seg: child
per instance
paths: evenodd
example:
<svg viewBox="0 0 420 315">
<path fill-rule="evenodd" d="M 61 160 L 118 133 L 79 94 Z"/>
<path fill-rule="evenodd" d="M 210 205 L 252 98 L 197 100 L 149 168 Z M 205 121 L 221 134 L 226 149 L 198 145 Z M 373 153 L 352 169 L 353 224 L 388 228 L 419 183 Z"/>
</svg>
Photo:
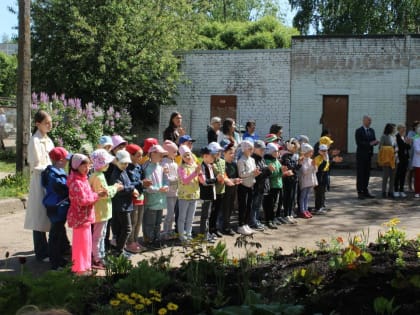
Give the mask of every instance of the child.
<svg viewBox="0 0 420 315">
<path fill-rule="evenodd" d="M 231 236 L 235 236 L 235 233 L 231 227 L 231 214 L 234 207 L 235 199 L 237 196 L 237 186 L 243 181 L 239 177 L 237 165 L 235 161 L 235 150 L 234 143 L 231 143 L 225 146 L 224 151 L 225 168 L 226 176 L 234 185 L 226 185 L 224 198 L 223 199 L 223 217 L 222 230 L 223 234 Z"/>
<path fill-rule="evenodd" d="M 55 147 L 48 135 L 52 128 L 52 121 L 51 117 L 47 112 L 40 110 L 34 115 L 35 129 L 28 145 L 28 162 L 30 166 L 30 170 L 31 176 L 28 201 L 28 207 L 25 212 L 25 219 L 24 228 L 33 231 L 33 239 L 35 256 L 37 260 L 47 262 L 49 261 L 48 252 L 48 244 L 46 234 L 50 229 L 50 221 L 47 215 L 46 210 L 42 202 L 44 195 L 44 191 L 41 185 L 41 173 L 51 162 L 48 153 Z"/>
<path fill-rule="evenodd" d="M 207 147 L 213 156 L 214 160 L 212 166 L 214 174 L 217 180 L 215 185 L 216 191 L 216 198 L 214 202 L 212 210 L 210 214 L 209 223 L 209 232 L 213 237 L 217 237 L 219 238 L 223 236 L 221 232 L 218 229 L 218 219 L 222 217 L 222 204 L 225 192 L 226 185 L 234 185 L 231 181 L 226 175 L 225 164 L 225 160 L 221 159 L 221 155 L 223 148 L 216 142 L 211 142 Z M 222 229 L 220 226 L 220 230 Z"/>
<path fill-rule="evenodd" d="M 108 152 L 110 152 L 113 146 L 112 138 L 109 136 L 104 135 L 100 137 L 99 142 L 97 146 L 97 149 L 104 149 Z"/>
<path fill-rule="evenodd" d="M 196 164 L 200 164 L 200 163 L 197 157 L 193 152 L 192 154 L 193 147 L 193 143 L 197 140 L 190 138 L 192 137 L 188 135 L 184 135 L 184 136 L 179 137 L 179 146 L 184 145 L 189 148 L 193 157 L 194 161 Z M 182 158 L 180 155 L 175 158 L 175 161 L 179 166 L 182 162 Z"/>
<path fill-rule="evenodd" d="M 315 188 L 315 208 L 312 214 L 323 214 L 325 210 L 324 210 L 323 206 L 325 203 L 325 194 L 326 188 L 328 184 L 328 175 L 330 164 L 328 153 L 328 146 L 322 143 L 319 147 L 319 155 L 315 157 L 314 161 L 317 168 L 317 173 L 316 173 L 318 184 Z"/>
<path fill-rule="evenodd" d="M 164 227 L 163 230 L 165 238 L 169 239 L 173 237 L 172 232 L 173 225 L 175 217 L 175 209 L 178 197 L 177 198 L 178 184 L 178 166 L 175 160 L 178 151 L 178 147 L 175 143 L 170 140 L 166 140 L 163 144 L 163 148 L 168 152 L 167 156 L 162 160 L 162 166 L 164 170 L 164 176 L 169 185 L 169 188 L 166 196 L 167 204 L 167 211 L 164 223 Z"/>
<path fill-rule="evenodd" d="M 64 252 L 70 248 L 69 242 L 66 233 L 65 224 L 69 205 L 68 188 L 66 184 L 67 180 L 67 176 L 64 169 L 67 163 L 69 155 L 65 148 L 60 147 L 56 147 L 49 152 L 49 156 L 53 164 L 48 166 L 41 174 L 42 180 L 42 184 L 46 191 L 46 195 L 43 199 L 43 203 L 47 210 L 47 215 L 51 222 L 51 226 L 49 234 L 49 253 L 51 268 L 55 270 L 66 265 L 67 261 L 63 257 Z"/>
<path fill-rule="evenodd" d="M 149 161 L 149 150 L 153 145 L 157 145 L 158 144 L 158 140 L 155 138 L 146 138 L 143 142 L 143 156 L 140 162 L 140 165 L 142 165 Z"/>
<path fill-rule="evenodd" d="M 277 144 L 273 143 L 268 143 L 266 147 L 265 152 L 264 158 L 266 163 L 270 169 L 271 173 L 269 177 L 269 188 L 268 192 L 264 196 L 263 203 L 263 207 L 265 216 L 266 224 L 269 229 L 277 229 L 276 225 L 273 221 L 275 216 L 274 209 L 277 204 L 277 201 L 279 197 L 279 193 L 282 188 L 282 165 L 278 159 L 279 155 L 279 149 Z"/>
<path fill-rule="evenodd" d="M 164 177 L 164 171 L 161 163 L 164 155 L 168 153 L 159 145 L 153 145 L 149 150 L 149 162 L 143 165 L 144 173 L 146 179 L 150 179 L 152 183 L 145 191 L 145 210 L 143 218 L 143 233 L 145 244 L 160 247 L 159 240 L 160 242 L 160 227 L 162 219 L 163 209 L 166 208 L 166 193 L 170 190 Z"/>
<path fill-rule="evenodd" d="M 135 144 L 130 144 L 126 146 L 126 150 L 130 155 L 131 161 L 126 170 L 127 173 L 132 183 L 140 194 L 137 198 L 133 198 L 133 210 L 131 214 L 132 231 L 129 237 L 126 248 L 129 252 L 136 253 L 141 252 L 142 248 L 138 241 L 139 234 L 143 219 L 144 211 L 144 196 L 143 191 L 144 187 L 148 187 L 152 184 L 150 180 L 144 179 L 144 175 L 143 170 L 140 164 L 143 155 L 143 151 L 141 147 Z"/>
<path fill-rule="evenodd" d="M 252 199 L 252 195 L 253 187 L 255 183 L 255 177 L 261 174 L 260 170 L 256 168 L 255 161 L 251 156 L 254 147 L 252 143 L 248 140 L 244 140 L 241 144 L 242 155 L 237 164 L 240 178 L 242 178 L 242 183 L 238 185 L 238 198 L 239 222 L 238 233 L 245 235 L 251 235 L 254 231 L 246 224 L 249 220 L 251 209 Z"/>
<path fill-rule="evenodd" d="M 178 184 L 179 214 L 177 224 L 179 237 L 181 241 L 186 241 L 192 238 L 192 224 L 196 208 L 196 203 L 200 196 L 199 177 L 202 177 L 201 166 L 195 163 L 190 149 L 184 145 L 179 146 L 179 152 L 182 158 L 182 162 L 178 169 L 178 173 L 179 179 Z"/>
<path fill-rule="evenodd" d="M 67 216 L 68 227 L 73 228 L 72 251 L 72 271 L 78 275 L 85 275 L 89 273 L 91 268 L 92 240 L 91 224 L 95 221 L 94 204 L 100 197 L 107 197 L 107 191 L 93 192 L 89 184 L 87 176 L 90 166 L 90 161 L 88 157 L 84 155 L 76 153 L 72 157 L 70 161 L 70 173 L 68 177 L 67 184 L 69 191 L 69 195 L 70 205 Z"/>
<path fill-rule="evenodd" d="M 214 157 L 212 153 L 208 147 L 203 147 L 201 151 L 203 161 L 201 165 L 201 171 L 203 174 L 204 180 L 199 182 L 200 190 L 200 198 L 203 202 L 202 203 L 202 209 L 200 219 L 200 234 L 204 235 L 206 241 L 214 244 L 214 236 L 209 234 L 209 223 L 208 221 L 212 206 L 216 197 L 216 193 L 215 188 L 216 178 L 214 173 L 212 164 L 214 161 Z"/>
<path fill-rule="evenodd" d="M 118 256 L 122 254 L 132 230 L 131 217 L 131 213 L 133 210 L 133 204 L 132 199 L 138 197 L 139 193 L 130 179 L 126 171 L 126 170 L 131 160 L 129 153 L 125 149 L 117 151 L 116 156 L 116 165 L 110 177 L 109 182 L 112 185 L 119 183 L 123 186 L 122 190 L 118 191 L 112 199 L 112 210 L 113 214 L 112 219 L 112 230 L 116 238 L 116 245 L 114 254 Z"/>
<path fill-rule="evenodd" d="M 299 163 L 299 157 L 297 153 L 300 147 L 298 141 L 292 137 L 286 144 L 287 150 L 281 157 L 281 162 L 283 174 L 283 204 L 284 210 L 283 217 L 278 218 L 284 223 L 287 224 L 294 224 L 298 222 L 293 218 L 292 213 L 295 203 L 296 199 L 297 181 L 297 173 L 301 166 Z"/>
<path fill-rule="evenodd" d="M 105 236 L 107 228 L 107 222 L 112 216 L 112 199 L 118 191 L 124 188 L 120 183 L 116 183 L 113 185 L 108 185 L 106 181 L 104 173 L 108 168 L 110 163 L 114 160 L 114 156 L 110 154 L 104 149 L 98 149 L 91 153 L 91 158 L 93 165 L 94 173 L 90 176 L 89 181 L 91 187 L 94 192 L 106 191 L 108 196 L 100 198 L 95 204 L 95 220 L 93 225 L 92 244 L 92 268 L 97 269 L 105 269 L 104 258 L 105 260 Z"/>
<path fill-rule="evenodd" d="M 256 182 L 253 189 L 253 196 L 251 213 L 250 220 L 249 224 L 252 229 L 259 231 L 264 231 L 265 227 L 259 220 L 259 214 L 263 199 L 264 193 L 269 191 L 269 180 L 268 178 L 271 174 L 271 170 L 267 165 L 264 159 L 264 152 L 266 148 L 265 143 L 261 140 L 256 140 L 254 143 L 254 151 L 251 158 L 254 158 L 257 168 L 261 170 L 261 174 L 255 177 Z"/>
<path fill-rule="evenodd" d="M 299 217 L 303 218 L 308 219 L 312 217 L 311 213 L 309 212 L 309 208 L 308 204 L 310 191 L 318 185 L 317 179 L 316 175 L 317 169 L 315 162 L 312 158 L 313 152 L 313 147 L 307 143 L 303 143 L 301 147 L 301 153 L 303 156 L 299 173 L 300 200 L 299 203 L 300 208 Z"/>
</svg>

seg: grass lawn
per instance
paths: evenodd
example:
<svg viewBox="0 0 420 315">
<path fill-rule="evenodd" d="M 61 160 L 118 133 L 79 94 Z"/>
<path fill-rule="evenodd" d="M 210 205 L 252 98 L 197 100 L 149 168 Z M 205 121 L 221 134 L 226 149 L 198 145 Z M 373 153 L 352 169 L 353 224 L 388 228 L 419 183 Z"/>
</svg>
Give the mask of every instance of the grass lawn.
<svg viewBox="0 0 420 315">
<path fill-rule="evenodd" d="M 14 173 L 16 169 L 16 163 L 14 162 L 0 160 L 0 172 L 9 173 Z"/>
<path fill-rule="evenodd" d="M 29 175 L 23 175 L 15 176 L 16 160 L 16 153 L 12 151 L 6 150 L 8 151 L 0 151 L 0 173 L 9 173 L 13 174 L 6 177 L 0 180 L 0 198 L 11 198 L 16 197 L 20 198 L 24 196 L 28 193 L 29 187 Z"/>
</svg>

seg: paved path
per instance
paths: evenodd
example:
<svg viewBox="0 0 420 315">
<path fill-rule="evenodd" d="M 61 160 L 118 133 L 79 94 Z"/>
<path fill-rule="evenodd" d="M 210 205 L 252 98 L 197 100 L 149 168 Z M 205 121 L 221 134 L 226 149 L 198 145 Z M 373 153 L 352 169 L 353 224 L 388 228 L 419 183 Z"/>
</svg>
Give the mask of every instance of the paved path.
<svg viewBox="0 0 420 315">
<path fill-rule="evenodd" d="M 394 200 L 377 198 L 366 200 L 357 200 L 355 192 L 355 179 L 352 171 L 334 170 L 332 178 L 332 189 L 327 195 L 328 206 L 333 209 L 325 215 L 317 216 L 309 220 L 300 219 L 297 225 L 281 225 L 278 230 L 256 233 L 254 239 L 263 245 L 259 252 L 270 250 L 275 248 L 282 247 L 285 253 L 291 253 L 295 247 L 305 247 L 311 249 L 316 249 L 316 243 L 322 239 L 328 241 L 340 235 L 346 241 L 350 235 L 359 235 L 363 233 L 368 236 L 370 241 L 375 241 L 378 231 L 385 230 L 383 223 L 397 216 L 401 220 L 400 227 L 404 228 L 409 238 L 414 240 L 420 232 L 420 200 L 413 199 L 411 193 L 409 198 Z M 1 236 L 0 241 L 0 272 L 18 272 L 20 268 L 17 257 L 26 255 L 27 259 L 26 269 L 37 274 L 49 269 L 49 264 L 36 262 L 32 249 L 32 232 L 23 229 L 24 213 L 23 207 L 19 210 L 15 210 L 11 213 L 0 215 Z M 177 266 L 183 259 L 181 246 L 161 250 L 135 255 L 131 258 L 134 263 L 152 255 L 168 254 L 172 248 L 174 256 L 172 263 Z M 236 237 L 227 236 L 223 238 L 229 249 L 229 256 L 240 257 L 245 255 L 245 249 L 233 247 Z M 371 179 L 372 192 L 379 196 L 380 192 L 380 173 L 376 172 Z M 6 269 L 4 257 L 6 252 L 11 253 Z"/>
</svg>

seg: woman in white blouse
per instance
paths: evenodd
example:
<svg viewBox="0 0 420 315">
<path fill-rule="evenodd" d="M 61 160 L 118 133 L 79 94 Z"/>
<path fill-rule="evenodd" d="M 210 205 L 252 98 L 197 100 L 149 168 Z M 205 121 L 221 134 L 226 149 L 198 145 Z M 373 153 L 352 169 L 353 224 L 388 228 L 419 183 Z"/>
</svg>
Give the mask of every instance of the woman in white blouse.
<svg viewBox="0 0 420 315">
<path fill-rule="evenodd" d="M 41 184 L 41 173 L 47 166 L 51 164 L 49 153 L 54 147 L 52 140 L 46 135 L 52 130 L 52 121 L 51 117 L 47 112 L 40 110 L 34 115 L 35 129 L 28 146 L 28 161 L 30 168 L 31 177 L 29 193 L 25 219 L 24 228 L 33 231 L 33 237 L 35 256 L 39 261 L 48 261 L 48 244 L 46 234 L 50 229 L 50 222 L 45 208 L 42 202 L 44 195 L 44 190 Z"/>
</svg>

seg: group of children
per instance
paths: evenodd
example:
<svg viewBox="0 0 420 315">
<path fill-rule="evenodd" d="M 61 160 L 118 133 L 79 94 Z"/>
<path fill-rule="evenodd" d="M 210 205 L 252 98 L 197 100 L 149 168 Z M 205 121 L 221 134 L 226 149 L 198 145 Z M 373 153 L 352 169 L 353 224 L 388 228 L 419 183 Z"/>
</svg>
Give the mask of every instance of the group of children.
<svg viewBox="0 0 420 315">
<path fill-rule="evenodd" d="M 330 163 L 327 147 L 333 142 L 327 137 L 321 138 L 317 156 L 313 158 L 314 150 L 310 144 L 292 138 L 284 144 L 272 133 L 263 140 L 244 140 L 237 146 L 231 142 L 222 147 L 218 142 L 212 142 L 200 149 L 201 161 L 192 153 L 193 139 L 187 135 L 180 137 L 177 144 L 167 139 L 160 145 L 155 138 L 145 139 L 143 148 L 135 144 L 129 144 L 120 136 L 102 136 L 99 140 L 98 148 L 89 155 L 77 153 L 70 155 L 63 147 L 55 147 L 48 152 L 51 163 L 42 173 L 42 183 L 46 192 L 43 201 L 51 225 L 49 239 L 49 255 L 53 270 L 63 266 L 68 262 L 63 258 L 66 251 L 72 250 L 72 271 L 82 275 L 93 268 L 104 270 L 106 250 L 110 248 L 115 256 L 126 252 L 139 253 L 143 248 L 161 246 L 161 241 L 178 238 L 182 242 L 188 242 L 193 236 L 192 227 L 198 201 L 202 200 L 199 231 L 206 241 L 213 242 L 224 235 L 236 235 L 230 220 L 236 197 L 238 202 L 238 225 L 236 232 L 245 235 L 266 229 L 276 229 L 279 224 L 296 224 L 295 216 L 307 219 L 312 217 L 308 203 L 310 192 L 315 188 L 315 212 L 322 212 L 325 205 L 325 193 L 329 180 L 328 176 Z M 73 231 L 72 248 L 67 238 L 65 227 L 66 222 Z M 142 225 L 144 243 L 139 243 L 139 232 Z M 65 169 L 69 161 L 69 171 L 67 176 Z M 161 232 L 164 208 L 166 213 Z M 294 212 L 297 201 L 298 211 Z M 262 207 L 264 215 L 259 215 Z"/>
</svg>

